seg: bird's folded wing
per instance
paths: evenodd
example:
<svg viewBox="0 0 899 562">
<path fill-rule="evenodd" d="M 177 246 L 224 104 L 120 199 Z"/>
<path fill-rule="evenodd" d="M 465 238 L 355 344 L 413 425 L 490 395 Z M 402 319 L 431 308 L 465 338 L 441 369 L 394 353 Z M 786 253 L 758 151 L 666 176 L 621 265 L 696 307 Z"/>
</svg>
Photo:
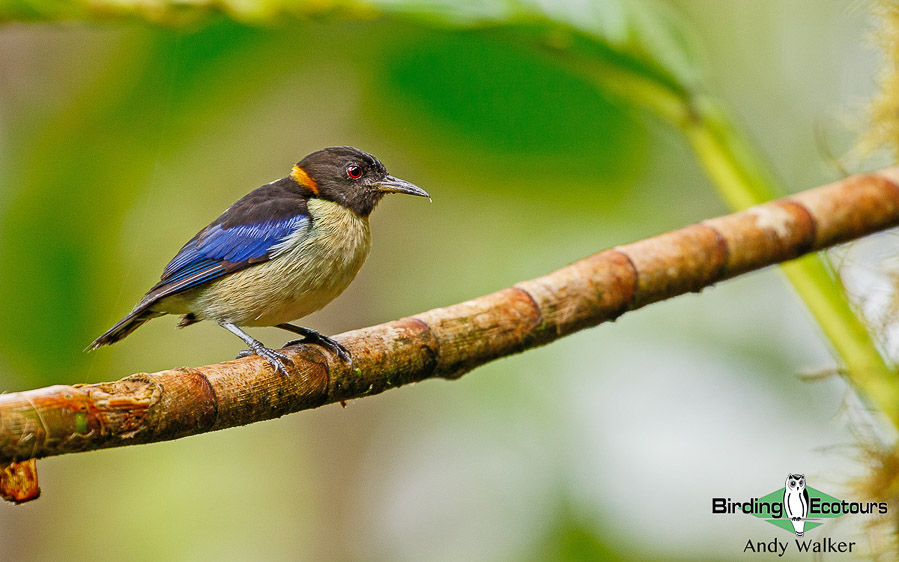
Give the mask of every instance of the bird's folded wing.
<svg viewBox="0 0 899 562">
<path fill-rule="evenodd" d="M 217 221 L 207 227 L 186 244 L 164 269 L 161 279 L 147 294 L 142 302 L 154 301 L 166 296 L 186 290 L 255 264 L 267 261 L 278 244 L 301 229 L 307 229 L 311 222 L 310 217 L 304 213 L 292 216 L 247 224 L 235 224 L 231 221 Z"/>
</svg>

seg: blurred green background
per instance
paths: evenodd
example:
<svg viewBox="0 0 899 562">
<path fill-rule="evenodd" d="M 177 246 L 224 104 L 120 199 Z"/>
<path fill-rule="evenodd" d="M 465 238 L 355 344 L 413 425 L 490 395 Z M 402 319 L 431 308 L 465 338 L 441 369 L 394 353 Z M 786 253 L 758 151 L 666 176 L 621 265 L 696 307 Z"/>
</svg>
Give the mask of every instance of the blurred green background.
<svg viewBox="0 0 899 562">
<path fill-rule="evenodd" d="M 286 174 L 297 159 L 321 147 L 346 143 L 374 153 L 395 174 L 429 190 L 434 202 L 389 197 L 373 216 L 374 250 L 358 278 L 343 296 L 302 324 L 333 334 L 465 300 L 547 272 L 591 253 L 728 212 L 677 130 L 619 96 L 605 96 L 574 71 L 526 45 L 521 35 L 486 27 L 464 29 L 427 19 L 428 6 L 410 17 L 228 17 L 212 14 L 182 25 L 154 25 L 133 17 L 50 23 L 15 21 L 0 25 L 0 374 L 0 392 L 54 384 L 111 380 L 136 372 L 216 362 L 234 357 L 243 344 L 216 326 L 202 324 L 180 331 L 172 318 L 157 319 L 112 348 L 84 354 L 86 344 L 130 310 L 182 243 L 248 190 Z M 755 498 L 781 486 L 787 472 L 806 472 L 809 484 L 841 498 L 848 478 L 861 470 L 852 447 L 860 409 L 840 378 L 803 383 L 796 373 L 836 364 L 816 326 L 777 270 L 770 269 L 642 310 L 535 351 L 488 365 L 455 382 L 431 381 L 351 403 L 181 441 L 40 460 L 42 499 L 20 507 L 0 505 L 0 560 L 82 558 L 147 560 L 252 559 L 516 560 L 626 558 L 715 559 L 740 553 L 748 538 L 772 540 L 773 531 L 748 516 L 711 516 L 710 497 Z M 804 1 L 597 2 L 559 2 L 555 11 L 587 7 L 610 19 L 617 5 L 676 29 L 697 79 L 724 101 L 788 186 L 797 191 L 838 178 L 830 155 L 843 153 L 852 141 L 844 123 L 873 91 L 878 54 L 868 41 L 870 14 L 856 4 Z M 827 523 L 817 536 L 860 537 L 852 523 Z M 288 339 L 278 329 L 252 332 L 273 347 Z M 13 10 L 17 17 L 36 17 L 26 2 Z"/>
</svg>

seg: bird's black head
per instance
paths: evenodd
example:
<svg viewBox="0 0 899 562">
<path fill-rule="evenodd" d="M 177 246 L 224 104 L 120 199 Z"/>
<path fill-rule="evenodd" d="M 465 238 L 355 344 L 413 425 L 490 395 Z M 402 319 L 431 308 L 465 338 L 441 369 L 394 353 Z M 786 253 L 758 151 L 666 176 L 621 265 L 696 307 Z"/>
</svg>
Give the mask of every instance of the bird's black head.
<svg viewBox="0 0 899 562">
<path fill-rule="evenodd" d="M 383 164 L 375 157 L 356 148 L 343 146 L 326 148 L 310 154 L 294 166 L 290 177 L 313 196 L 339 203 L 361 216 L 368 216 L 383 196 L 388 193 L 400 193 L 428 197 L 428 193 L 412 184 L 389 175 Z"/>
</svg>

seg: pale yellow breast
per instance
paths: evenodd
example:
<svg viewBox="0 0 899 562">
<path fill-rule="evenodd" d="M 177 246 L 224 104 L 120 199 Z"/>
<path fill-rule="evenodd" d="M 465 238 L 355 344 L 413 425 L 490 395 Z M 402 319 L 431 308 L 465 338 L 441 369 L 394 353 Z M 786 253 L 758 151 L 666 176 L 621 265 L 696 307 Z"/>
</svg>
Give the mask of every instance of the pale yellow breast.
<svg viewBox="0 0 899 562">
<path fill-rule="evenodd" d="M 189 308 L 200 319 L 209 319 L 247 326 L 267 326 L 299 319 L 323 307 L 345 290 L 363 264 L 370 251 L 371 239 L 368 218 L 359 216 L 340 205 L 319 199 L 311 199 L 308 206 L 312 220 L 311 226 L 294 232 L 273 250 L 271 260 L 227 276 L 198 291 L 192 296 Z"/>
</svg>

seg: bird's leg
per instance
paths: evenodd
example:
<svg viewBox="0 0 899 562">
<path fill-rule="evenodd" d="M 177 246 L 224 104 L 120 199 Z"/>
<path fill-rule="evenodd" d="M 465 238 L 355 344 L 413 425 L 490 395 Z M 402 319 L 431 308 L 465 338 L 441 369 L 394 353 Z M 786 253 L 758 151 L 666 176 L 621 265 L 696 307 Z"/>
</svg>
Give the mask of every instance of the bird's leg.
<svg viewBox="0 0 899 562">
<path fill-rule="evenodd" d="M 255 339 L 232 323 L 222 322 L 218 324 L 243 340 L 250 349 L 240 353 L 238 359 L 253 354 L 263 357 L 274 367 L 276 371 L 289 378 L 290 376 L 283 363 L 293 364 L 290 358 L 285 355 L 265 347 L 262 343 Z"/>
<path fill-rule="evenodd" d="M 288 341 L 285 346 L 301 343 L 317 344 L 327 348 L 336 354 L 339 358 L 347 363 L 352 367 L 354 366 L 353 360 L 348 351 L 345 347 L 336 341 L 314 330 L 307 328 L 287 323 L 284 323 L 274 326 L 300 335 L 304 338 Z"/>
</svg>

